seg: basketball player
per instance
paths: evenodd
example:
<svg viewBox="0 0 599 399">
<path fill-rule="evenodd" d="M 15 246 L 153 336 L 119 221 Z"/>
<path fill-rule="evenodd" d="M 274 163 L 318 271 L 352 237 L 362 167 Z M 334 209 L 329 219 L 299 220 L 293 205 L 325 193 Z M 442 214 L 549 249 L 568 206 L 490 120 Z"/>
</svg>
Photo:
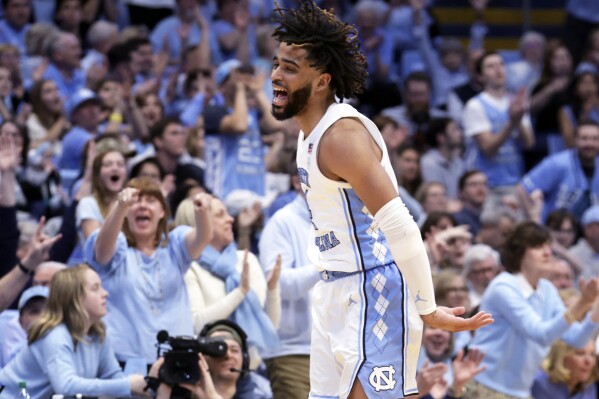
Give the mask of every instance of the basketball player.
<svg viewBox="0 0 599 399">
<path fill-rule="evenodd" d="M 279 121 L 294 117 L 300 126 L 297 159 L 300 179 L 310 209 L 317 255 L 313 261 L 321 273 L 321 281 L 313 288 L 313 327 L 310 372 L 311 398 L 399 398 L 417 393 L 415 374 L 421 339 L 422 321 L 432 326 L 452 331 L 473 330 L 494 322 L 490 314 L 480 313 L 468 319 L 458 317 L 465 309 L 436 307 L 430 268 L 418 227 L 398 196 L 398 188 L 381 134 L 370 120 L 337 99 L 350 98 L 361 91 L 367 75 L 367 62 L 360 52 L 355 28 L 338 20 L 332 13 L 322 10 L 309 0 L 302 0 L 299 10 L 275 9 L 275 20 L 279 25 L 273 35 L 280 43 L 273 65 L 272 76 L 273 92 L 272 113 Z"/>
</svg>

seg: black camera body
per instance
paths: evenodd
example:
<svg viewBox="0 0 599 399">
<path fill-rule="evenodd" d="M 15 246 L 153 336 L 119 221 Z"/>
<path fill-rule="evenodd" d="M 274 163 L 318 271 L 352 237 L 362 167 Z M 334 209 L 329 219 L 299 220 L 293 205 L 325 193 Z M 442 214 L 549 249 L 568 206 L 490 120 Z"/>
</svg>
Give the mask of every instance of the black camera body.
<svg viewBox="0 0 599 399">
<path fill-rule="evenodd" d="M 157 336 L 158 344 L 158 355 L 164 357 L 164 363 L 159 371 L 159 380 L 167 385 L 174 386 L 181 383 L 195 384 L 201 377 L 200 371 L 198 363 L 200 353 L 214 357 L 224 357 L 227 353 L 228 348 L 225 340 L 202 337 L 178 336 L 172 337 L 164 330 L 159 332 Z M 164 350 L 166 345 L 168 349 Z"/>
</svg>

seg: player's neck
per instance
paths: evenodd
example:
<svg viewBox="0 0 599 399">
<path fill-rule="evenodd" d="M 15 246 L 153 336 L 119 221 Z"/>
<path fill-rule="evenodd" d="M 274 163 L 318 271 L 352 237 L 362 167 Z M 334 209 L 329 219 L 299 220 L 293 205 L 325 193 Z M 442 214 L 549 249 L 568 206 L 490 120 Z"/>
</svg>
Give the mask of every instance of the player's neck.
<svg viewBox="0 0 599 399">
<path fill-rule="evenodd" d="M 326 113 L 330 105 L 335 102 L 334 96 L 329 98 L 315 99 L 309 104 L 304 112 L 295 116 L 295 119 L 301 129 L 304 133 L 304 138 L 308 137 Z"/>
</svg>

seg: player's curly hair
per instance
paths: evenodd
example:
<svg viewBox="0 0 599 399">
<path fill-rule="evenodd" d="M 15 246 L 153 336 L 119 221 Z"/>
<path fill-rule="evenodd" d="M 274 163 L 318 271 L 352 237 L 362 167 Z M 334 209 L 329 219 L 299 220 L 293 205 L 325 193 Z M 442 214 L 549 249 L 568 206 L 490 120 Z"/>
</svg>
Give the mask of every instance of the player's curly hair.
<svg viewBox="0 0 599 399">
<path fill-rule="evenodd" d="M 300 6 L 298 10 L 280 8 L 277 2 L 273 15 L 273 21 L 279 24 L 272 36 L 281 42 L 293 45 L 300 45 L 308 51 L 308 59 L 313 62 L 309 66 L 322 70 L 331 75 L 331 87 L 339 99 L 350 98 L 362 92 L 368 75 L 366 58 L 360 51 L 360 47 L 355 26 L 343 22 L 336 18 L 332 11 L 322 10 L 311 0 L 300 0 Z"/>
</svg>

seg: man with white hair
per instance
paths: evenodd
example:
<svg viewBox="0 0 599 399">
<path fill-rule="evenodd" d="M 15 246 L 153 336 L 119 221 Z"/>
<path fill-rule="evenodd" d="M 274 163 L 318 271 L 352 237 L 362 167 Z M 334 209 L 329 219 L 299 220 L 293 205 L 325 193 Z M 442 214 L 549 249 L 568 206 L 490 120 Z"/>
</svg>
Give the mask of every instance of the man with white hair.
<svg viewBox="0 0 599 399">
<path fill-rule="evenodd" d="M 32 286 L 50 286 L 51 278 L 59 271 L 65 269 L 68 265 L 61 263 L 52 261 L 48 261 L 40 264 L 35 271 L 33 277 Z"/>
<path fill-rule="evenodd" d="M 469 297 L 470 303 L 473 308 L 479 305 L 484 292 L 491 281 L 501 270 L 499 253 L 488 245 L 482 244 L 477 244 L 470 247 L 466 252 L 464 258 L 464 268 L 463 272 L 466 279 L 469 292 Z"/>
<path fill-rule="evenodd" d="M 94 65 L 100 65 L 108 63 L 106 55 L 109 49 L 115 44 L 118 39 L 118 26 L 114 23 L 102 20 L 93 23 L 87 33 L 86 39 L 89 49 L 85 57 L 81 61 L 81 67 L 86 72 Z"/>
<path fill-rule="evenodd" d="M 44 73 L 43 78 L 55 81 L 62 96 L 67 99 L 71 98 L 80 89 L 85 87 L 86 79 L 85 74 L 80 67 L 81 51 L 81 47 L 78 37 L 71 33 L 61 32 L 49 40 L 48 56 L 50 61 Z"/>
<path fill-rule="evenodd" d="M 509 63 L 506 68 L 507 76 L 507 89 L 511 92 L 515 92 L 523 86 L 530 90 L 536 83 L 541 75 L 544 58 L 546 41 L 544 36 L 540 33 L 533 31 L 529 31 L 523 34 L 519 43 L 519 48 L 521 59 L 517 61 Z"/>
</svg>

